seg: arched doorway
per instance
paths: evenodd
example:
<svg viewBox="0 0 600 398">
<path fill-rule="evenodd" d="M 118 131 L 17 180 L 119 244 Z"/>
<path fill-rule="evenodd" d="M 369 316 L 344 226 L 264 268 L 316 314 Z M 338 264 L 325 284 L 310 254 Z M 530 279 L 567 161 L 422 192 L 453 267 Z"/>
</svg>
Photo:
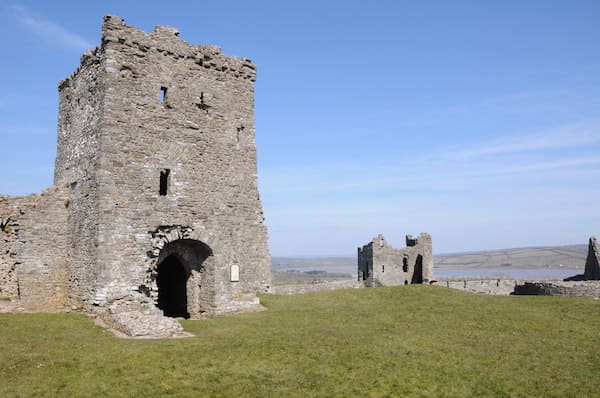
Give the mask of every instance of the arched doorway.
<svg viewBox="0 0 600 398">
<path fill-rule="evenodd" d="M 198 317 L 210 307 L 214 291 L 210 287 L 213 280 L 213 269 L 209 258 L 213 255 L 210 247 L 200 241 L 191 239 L 175 239 L 164 244 L 160 251 L 151 275 L 155 289 L 153 295 L 156 304 L 163 312 L 165 316 L 191 318 Z"/>
<path fill-rule="evenodd" d="M 185 268 L 178 259 L 174 255 L 170 255 L 163 261 L 159 265 L 157 271 L 158 303 L 158 307 L 163 310 L 164 315 L 171 317 L 180 317 L 189 318 L 189 313 L 187 307 L 187 284 L 188 274 Z"/>
</svg>

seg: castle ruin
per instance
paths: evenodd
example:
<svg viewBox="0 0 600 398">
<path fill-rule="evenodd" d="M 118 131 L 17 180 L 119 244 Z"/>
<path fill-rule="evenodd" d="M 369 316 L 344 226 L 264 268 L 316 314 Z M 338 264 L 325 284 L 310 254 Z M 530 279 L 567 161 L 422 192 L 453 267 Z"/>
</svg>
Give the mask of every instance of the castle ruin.
<svg viewBox="0 0 600 398">
<path fill-rule="evenodd" d="M 566 278 L 565 281 L 581 281 L 600 280 L 600 248 L 598 245 L 596 237 L 593 236 L 589 238 L 588 247 L 588 251 L 585 266 L 584 273 L 580 274 L 570 277 Z"/>
<path fill-rule="evenodd" d="M 374 237 L 370 243 L 358 248 L 358 281 L 364 281 L 369 287 L 402 285 L 420 283 L 429 283 L 433 276 L 433 261 L 431 236 L 426 233 L 422 233 L 416 238 L 406 235 L 406 247 L 402 249 L 396 249 L 389 245 L 381 234 Z"/>
<path fill-rule="evenodd" d="M 22 197 L 0 196 L 0 297 L 8 297 L 28 311 L 49 311 L 106 309 L 114 315 L 158 309 L 167 316 L 197 318 L 231 312 L 256 310 L 260 305 L 256 294 L 270 290 L 271 276 L 267 237 L 257 184 L 254 108 L 255 65 L 248 59 L 225 56 L 217 46 L 191 45 L 179 38 L 176 28 L 158 26 L 149 34 L 127 25 L 119 17 L 105 16 L 100 46 L 83 54 L 79 68 L 59 85 L 58 145 L 53 186 L 39 194 Z"/>
</svg>

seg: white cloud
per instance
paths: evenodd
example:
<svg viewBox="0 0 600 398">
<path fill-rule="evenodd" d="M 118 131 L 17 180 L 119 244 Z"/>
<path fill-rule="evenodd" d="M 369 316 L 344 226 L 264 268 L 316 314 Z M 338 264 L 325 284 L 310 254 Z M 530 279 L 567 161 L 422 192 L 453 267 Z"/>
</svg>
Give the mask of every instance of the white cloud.
<svg viewBox="0 0 600 398">
<path fill-rule="evenodd" d="M 16 5 L 11 7 L 15 14 L 19 23 L 34 34 L 47 41 L 56 44 L 81 51 L 93 48 L 93 44 L 77 34 L 70 32 L 66 29 L 52 21 L 47 20 L 34 16 L 24 7 Z"/>
<path fill-rule="evenodd" d="M 469 159 L 492 155 L 501 155 L 513 153 L 547 150 L 578 147 L 589 144 L 594 144 L 600 142 L 600 120 L 591 120 L 582 122 L 566 125 L 532 134 L 526 135 L 512 135 L 496 140 L 481 143 L 475 147 L 451 153 L 447 156 L 454 159 Z"/>
</svg>

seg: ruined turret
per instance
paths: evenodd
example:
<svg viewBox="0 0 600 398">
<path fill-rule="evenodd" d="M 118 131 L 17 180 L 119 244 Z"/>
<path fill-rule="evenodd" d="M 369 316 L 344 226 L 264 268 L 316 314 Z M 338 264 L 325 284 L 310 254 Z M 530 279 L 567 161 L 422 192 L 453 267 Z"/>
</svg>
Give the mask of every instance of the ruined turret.
<svg viewBox="0 0 600 398">
<path fill-rule="evenodd" d="M 598 245 L 596 237 L 590 237 L 588 247 L 588 252 L 586 261 L 584 274 L 577 275 L 564 279 L 567 281 L 590 280 L 600 280 L 600 249 Z"/>
</svg>

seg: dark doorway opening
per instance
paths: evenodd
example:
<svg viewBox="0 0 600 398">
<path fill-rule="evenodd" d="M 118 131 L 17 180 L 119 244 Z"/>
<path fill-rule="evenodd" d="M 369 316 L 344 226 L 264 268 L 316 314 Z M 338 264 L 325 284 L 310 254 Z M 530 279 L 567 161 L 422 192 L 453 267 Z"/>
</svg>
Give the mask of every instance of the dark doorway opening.
<svg viewBox="0 0 600 398">
<path fill-rule="evenodd" d="M 414 269 L 414 271 L 411 282 L 413 284 L 419 284 L 423 283 L 423 264 L 422 266 L 423 260 L 422 255 L 418 255 L 416 261 Z"/>
<path fill-rule="evenodd" d="M 163 311 L 165 316 L 189 318 L 190 316 L 187 307 L 187 282 L 188 276 L 184 267 L 176 257 L 172 255 L 166 258 L 158 267 L 157 277 L 158 297 L 158 307 Z"/>
</svg>

